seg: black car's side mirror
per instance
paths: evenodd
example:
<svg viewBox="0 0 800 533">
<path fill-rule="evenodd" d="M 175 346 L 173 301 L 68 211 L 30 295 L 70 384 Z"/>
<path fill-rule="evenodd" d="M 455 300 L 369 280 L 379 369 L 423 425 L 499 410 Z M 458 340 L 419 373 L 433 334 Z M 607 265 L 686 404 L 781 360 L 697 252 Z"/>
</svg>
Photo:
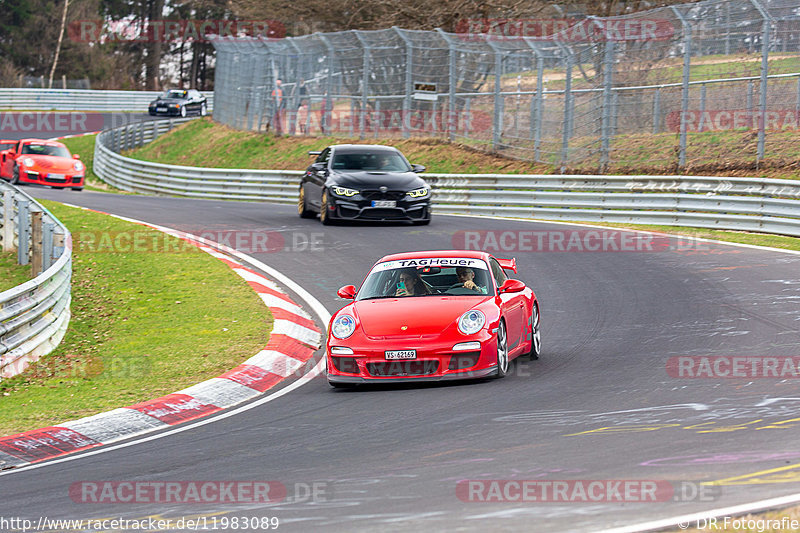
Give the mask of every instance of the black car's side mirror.
<svg viewBox="0 0 800 533">
<path fill-rule="evenodd" d="M 422 165 L 417 164 L 413 164 L 412 167 L 412 171 L 416 173 L 420 173 L 425 171 L 426 169 L 426 167 Z"/>
<path fill-rule="evenodd" d="M 316 172 L 324 172 L 326 168 L 326 164 L 321 162 L 316 162 L 311 165 L 312 170 Z"/>
</svg>

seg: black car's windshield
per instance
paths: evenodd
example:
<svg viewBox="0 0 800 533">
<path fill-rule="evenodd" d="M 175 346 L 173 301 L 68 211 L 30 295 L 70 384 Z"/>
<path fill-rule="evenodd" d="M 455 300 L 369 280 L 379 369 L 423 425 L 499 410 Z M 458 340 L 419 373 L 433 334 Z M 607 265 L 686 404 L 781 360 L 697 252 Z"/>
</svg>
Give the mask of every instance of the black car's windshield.
<svg viewBox="0 0 800 533">
<path fill-rule="evenodd" d="M 388 171 L 401 172 L 410 172 L 411 168 L 400 154 L 394 152 L 384 151 L 379 152 L 336 153 L 333 160 L 332 169 L 338 170 Z"/>
<path fill-rule="evenodd" d="M 69 151 L 64 147 L 52 145 L 32 144 L 27 144 L 22 146 L 22 154 L 41 155 L 45 155 L 71 158 Z"/>
<path fill-rule="evenodd" d="M 480 296 L 493 293 L 488 267 L 483 260 L 471 258 L 426 258 L 424 259 L 391 261 L 380 263 L 373 268 L 357 295 L 357 300 L 402 297 L 416 297 L 434 295 L 449 295 Z"/>
<path fill-rule="evenodd" d="M 164 93 L 163 98 L 173 98 L 182 99 L 187 97 L 187 91 L 183 90 L 169 90 Z"/>
</svg>

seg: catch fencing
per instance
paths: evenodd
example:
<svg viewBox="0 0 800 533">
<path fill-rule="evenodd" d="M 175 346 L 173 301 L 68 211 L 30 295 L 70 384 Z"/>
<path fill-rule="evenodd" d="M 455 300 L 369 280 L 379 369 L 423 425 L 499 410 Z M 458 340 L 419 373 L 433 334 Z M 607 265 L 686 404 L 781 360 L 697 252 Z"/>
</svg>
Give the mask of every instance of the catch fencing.
<svg viewBox="0 0 800 533">
<path fill-rule="evenodd" d="M 477 175 L 424 173 L 423 177 L 432 185 L 434 213 L 506 216 L 555 220 L 674 225 L 750 231 L 800 236 L 800 181 L 753 178 L 730 178 L 681 176 L 530 175 L 490 174 Z M 214 199 L 229 199 L 296 204 L 302 171 L 222 169 L 178 166 L 133 159 L 119 154 L 119 150 L 139 146 L 167 131 L 176 121 L 158 121 L 133 124 L 102 132 L 98 137 L 94 158 L 94 173 L 108 183 L 125 191 Z"/>
<path fill-rule="evenodd" d="M 733 147 L 756 165 L 779 161 L 796 142 L 800 118 L 800 11 L 795 2 L 784 0 L 707 0 L 614 17 L 598 18 L 574 14 L 552 19 L 464 19 L 454 32 L 397 29 L 319 33 L 280 40 L 216 38 L 215 120 L 236 128 L 290 134 L 342 134 L 366 139 L 376 137 L 438 136 L 522 159 L 551 164 L 560 169 L 579 168 L 602 172 L 636 166 L 675 170 L 717 163 Z"/>
<path fill-rule="evenodd" d="M 22 110 L 26 111 L 35 110 L 72 111 L 127 112 L 147 113 L 149 103 L 158 97 L 161 93 L 153 91 L 129 91 L 61 89 L 15 88 L 0 88 L 0 110 Z M 213 92 L 201 92 L 207 99 L 209 109 L 213 108 Z"/>
<path fill-rule="evenodd" d="M 25 370 L 29 364 L 50 352 L 60 343 L 66 331 L 70 317 L 72 252 L 71 235 L 63 224 L 30 196 L 0 179 L 0 242 L 3 252 L 16 252 L 17 262 L 21 265 L 31 265 L 32 273 L 31 280 L 0 293 L 0 379 L 11 377 Z"/>
</svg>

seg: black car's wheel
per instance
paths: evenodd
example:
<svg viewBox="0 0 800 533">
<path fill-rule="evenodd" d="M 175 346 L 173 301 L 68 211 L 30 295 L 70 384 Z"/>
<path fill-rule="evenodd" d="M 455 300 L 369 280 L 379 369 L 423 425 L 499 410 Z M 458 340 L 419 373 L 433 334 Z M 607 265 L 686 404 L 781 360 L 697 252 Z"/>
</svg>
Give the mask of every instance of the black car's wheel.
<svg viewBox="0 0 800 533">
<path fill-rule="evenodd" d="M 181 106 L 180 109 L 180 116 L 183 118 L 185 118 L 187 113 L 186 108 L 186 106 Z"/>
<path fill-rule="evenodd" d="M 19 171 L 19 167 L 15 164 L 13 168 L 12 175 L 11 184 L 17 185 L 20 184 Z"/>
<path fill-rule="evenodd" d="M 298 207 L 298 213 L 301 218 L 314 218 L 316 214 L 312 211 L 307 208 L 307 206 L 304 187 L 301 186 L 299 190 Z"/>
<path fill-rule="evenodd" d="M 528 355 L 530 360 L 534 360 L 538 359 L 541 353 L 541 341 L 540 322 L 538 308 L 538 304 L 534 303 L 530 318 L 530 322 L 532 331 L 531 348 Z"/>
<path fill-rule="evenodd" d="M 205 116 L 207 116 L 207 105 L 204 101 L 201 105 L 200 111 L 200 115 L 204 117 Z"/>
<path fill-rule="evenodd" d="M 495 378 L 503 378 L 507 373 L 509 364 L 506 329 L 504 322 L 501 320 L 498 326 L 497 333 L 497 369 L 494 375 Z"/>
<path fill-rule="evenodd" d="M 148 112 L 150 116 L 157 116 L 157 113 L 153 111 L 150 111 Z"/>
<path fill-rule="evenodd" d="M 321 199 L 320 208 L 320 220 L 323 225 L 331 225 L 333 222 L 330 216 L 328 193 L 327 190 L 323 190 Z"/>
</svg>

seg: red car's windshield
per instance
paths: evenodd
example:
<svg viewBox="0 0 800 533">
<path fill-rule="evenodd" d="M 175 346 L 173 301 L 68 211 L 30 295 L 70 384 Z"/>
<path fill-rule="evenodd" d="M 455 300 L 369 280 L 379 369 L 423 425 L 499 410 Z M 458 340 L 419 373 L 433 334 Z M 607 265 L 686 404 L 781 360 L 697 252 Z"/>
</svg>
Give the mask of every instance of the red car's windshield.
<svg viewBox="0 0 800 533">
<path fill-rule="evenodd" d="M 431 259 L 389 261 L 376 265 L 368 276 L 357 296 L 357 300 L 402 297 L 414 297 L 436 295 L 482 296 L 493 292 L 488 267 L 483 260 L 471 258 L 429 258 Z"/>
<path fill-rule="evenodd" d="M 22 146 L 22 154 L 40 155 L 44 155 L 62 157 L 70 158 L 72 156 L 65 147 L 55 145 L 33 144 L 27 144 Z"/>
</svg>

